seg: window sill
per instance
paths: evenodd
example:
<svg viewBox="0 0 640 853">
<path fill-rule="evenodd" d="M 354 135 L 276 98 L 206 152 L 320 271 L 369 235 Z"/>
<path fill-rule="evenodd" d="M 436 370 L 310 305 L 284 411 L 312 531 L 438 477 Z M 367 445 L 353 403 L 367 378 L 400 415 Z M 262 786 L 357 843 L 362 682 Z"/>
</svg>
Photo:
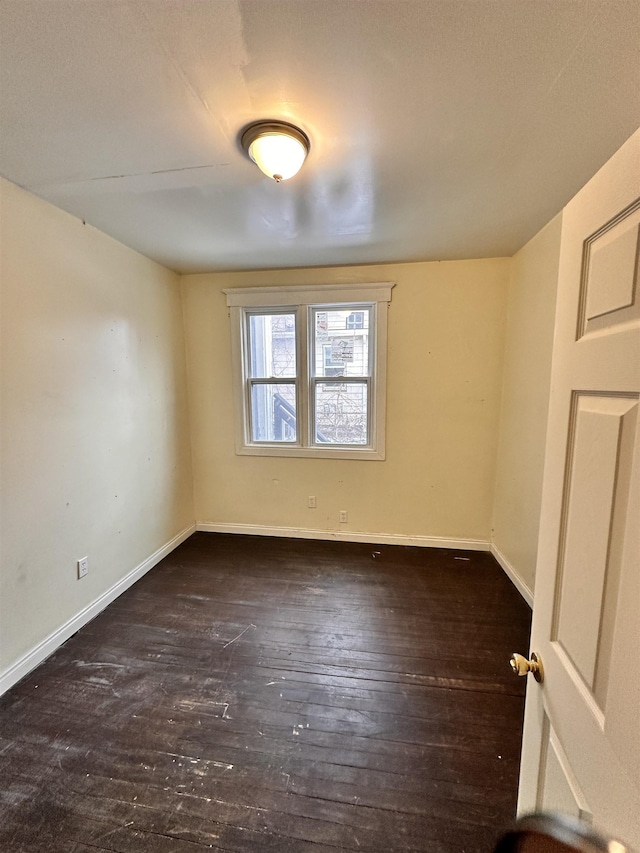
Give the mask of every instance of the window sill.
<svg viewBox="0 0 640 853">
<path fill-rule="evenodd" d="M 266 457 L 286 457 L 372 461 L 384 461 L 385 453 L 371 448 L 332 448 L 290 447 L 271 445 L 247 445 L 236 449 L 236 455 L 242 455 Z"/>
</svg>

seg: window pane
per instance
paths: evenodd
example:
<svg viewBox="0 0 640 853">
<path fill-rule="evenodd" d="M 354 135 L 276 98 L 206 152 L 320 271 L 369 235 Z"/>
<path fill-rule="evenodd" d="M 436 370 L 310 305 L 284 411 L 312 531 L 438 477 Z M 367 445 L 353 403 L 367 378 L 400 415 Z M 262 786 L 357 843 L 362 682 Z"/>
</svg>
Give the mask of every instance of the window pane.
<svg viewBox="0 0 640 853">
<path fill-rule="evenodd" d="M 313 315 L 314 343 L 313 364 L 313 375 L 317 377 L 332 376 L 345 376 L 360 377 L 369 375 L 369 330 L 371 315 L 371 308 L 346 309 L 314 310 Z"/>
<path fill-rule="evenodd" d="M 249 369 L 251 378 L 296 377 L 295 313 L 284 313 L 282 314 L 249 314 Z"/>
<path fill-rule="evenodd" d="M 280 384 L 265 383 L 251 385 L 251 422 L 252 442 L 296 442 L 296 414 L 295 383 Z"/>
<path fill-rule="evenodd" d="M 368 445 L 367 425 L 368 391 L 366 382 L 344 382 L 332 383 L 318 382 L 315 386 L 315 418 L 316 440 L 317 444 L 339 444 Z"/>
</svg>

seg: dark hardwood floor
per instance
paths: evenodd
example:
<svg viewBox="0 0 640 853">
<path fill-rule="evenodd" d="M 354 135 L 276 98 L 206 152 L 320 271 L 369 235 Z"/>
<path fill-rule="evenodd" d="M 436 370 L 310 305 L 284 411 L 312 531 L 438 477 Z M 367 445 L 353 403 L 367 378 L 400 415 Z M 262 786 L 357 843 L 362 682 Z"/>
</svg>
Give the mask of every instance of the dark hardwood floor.
<svg viewBox="0 0 640 853">
<path fill-rule="evenodd" d="M 97 851 L 194 853 L 206 849 L 230 851 L 431 851 L 441 853 L 490 853 L 498 833 L 514 816 L 522 724 L 524 680 L 513 677 L 507 663 L 512 650 L 528 650 L 530 610 L 490 555 L 486 553 L 196 533 L 0 700 L 0 850 L 5 851 Z"/>
</svg>

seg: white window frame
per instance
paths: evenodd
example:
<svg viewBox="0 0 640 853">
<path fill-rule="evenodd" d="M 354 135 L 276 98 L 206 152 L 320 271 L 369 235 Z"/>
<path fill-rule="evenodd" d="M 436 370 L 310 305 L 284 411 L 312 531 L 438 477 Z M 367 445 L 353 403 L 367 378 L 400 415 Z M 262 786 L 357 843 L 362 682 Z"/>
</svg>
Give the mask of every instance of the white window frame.
<svg viewBox="0 0 640 853">
<path fill-rule="evenodd" d="M 387 317 L 393 282 L 326 285 L 230 288 L 224 290 L 231 320 L 232 372 L 236 430 L 235 450 L 238 455 L 297 457 L 360 460 L 385 460 Z M 314 383 L 323 379 L 311 376 L 314 331 L 308 322 L 311 307 L 321 310 L 342 309 L 361 310 L 371 307 L 370 352 L 368 414 L 371 442 L 367 445 L 318 445 L 310 433 Z M 297 394 L 296 401 L 296 443 L 252 442 L 250 430 L 250 402 L 248 397 L 247 354 L 247 316 L 258 311 L 278 313 L 296 311 Z"/>
</svg>

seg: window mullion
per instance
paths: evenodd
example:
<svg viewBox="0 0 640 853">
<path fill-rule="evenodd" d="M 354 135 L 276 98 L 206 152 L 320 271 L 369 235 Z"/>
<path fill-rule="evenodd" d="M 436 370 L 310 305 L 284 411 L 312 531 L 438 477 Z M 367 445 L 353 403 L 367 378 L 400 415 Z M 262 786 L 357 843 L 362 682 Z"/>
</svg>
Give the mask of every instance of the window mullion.
<svg viewBox="0 0 640 853">
<path fill-rule="evenodd" d="M 298 442 L 303 446 L 309 446 L 310 431 L 309 386 L 308 378 L 310 369 L 309 340 L 310 329 L 309 331 L 308 308 L 302 305 L 298 307 L 296 319 L 296 340 L 298 369 L 297 374 L 297 413 L 299 424 Z"/>
</svg>

